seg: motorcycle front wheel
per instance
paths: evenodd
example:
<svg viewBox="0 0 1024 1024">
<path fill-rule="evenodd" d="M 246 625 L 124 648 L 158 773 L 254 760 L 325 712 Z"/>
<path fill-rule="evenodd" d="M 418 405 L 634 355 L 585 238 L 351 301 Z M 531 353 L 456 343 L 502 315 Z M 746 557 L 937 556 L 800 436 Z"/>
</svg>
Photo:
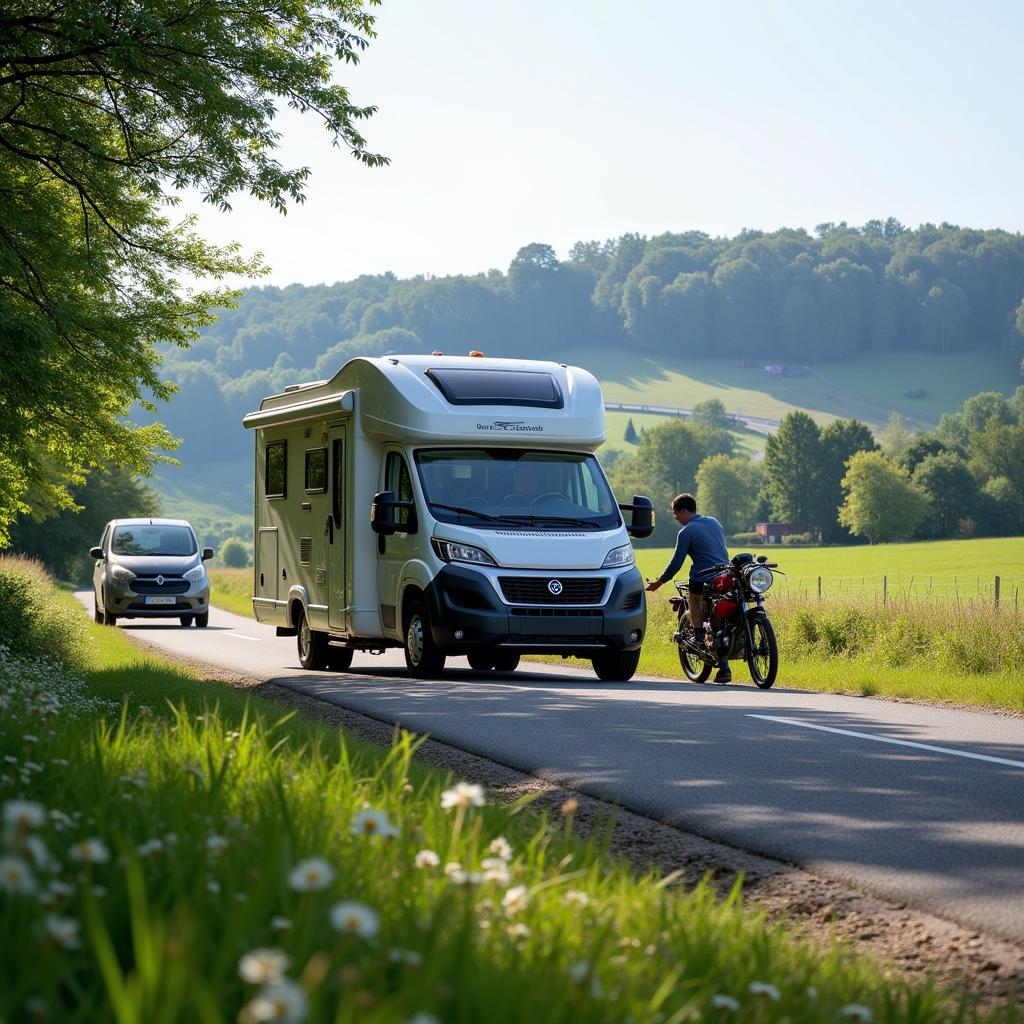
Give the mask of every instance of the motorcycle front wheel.
<svg viewBox="0 0 1024 1024">
<path fill-rule="evenodd" d="M 776 679 L 778 668 L 778 647 L 773 627 L 765 614 L 761 613 L 750 616 L 749 622 L 752 639 L 746 660 L 751 674 L 752 680 L 758 688 L 767 689 L 771 687 Z"/>
<path fill-rule="evenodd" d="M 679 643 L 678 648 L 679 661 L 684 674 L 689 681 L 696 683 L 705 683 L 710 676 L 713 666 L 700 658 L 695 654 L 691 653 L 684 643 Z M 694 634 L 690 612 L 686 611 L 679 621 L 679 631 L 683 637 L 692 642 Z"/>
</svg>

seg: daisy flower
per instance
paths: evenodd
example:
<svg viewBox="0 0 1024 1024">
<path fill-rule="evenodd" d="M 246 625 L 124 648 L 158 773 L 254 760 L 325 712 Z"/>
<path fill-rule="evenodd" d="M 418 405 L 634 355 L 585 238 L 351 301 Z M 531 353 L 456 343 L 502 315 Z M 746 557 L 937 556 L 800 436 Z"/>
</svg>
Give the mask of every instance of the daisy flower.
<svg viewBox="0 0 1024 1024">
<path fill-rule="evenodd" d="M 299 985 L 286 979 L 282 979 L 274 984 L 268 985 L 247 1005 L 246 1010 L 250 1019 L 259 1022 L 274 1022 L 274 1024 L 301 1024 L 308 1014 L 308 1002 L 305 992 Z"/>
<path fill-rule="evenodd" d="M 109 862 L 110 854 L 108 849 L 100 838 L 90 838 L 79 841 L 70 848 L 70 857 L 76 862 L 86 864 L 99 864 Z"/>
<path fill-rule="evenodd" d="M 257 948 L 243 955 L 239 962 L 238 969 L 239 976 L 245 981 L 252 984 L 275 984 L 281 981 L 290 962 L 289 957 L 279 949 L 267 948 Z"/>
<path fill-rule="evenodd" d="M 429 849 L 425 849 L 418 852 L 415 857 L 415 867 L 423 869 L 433 867 L 437 867 L 440 863 L 440 859 L 437 853 Z"/>
<path fill-rule="evenodd" d="M 748 991 L 753 995 L 757 997 L 766 999 L 774 1002 L 779 1000 L 780 996 L 779 990 L 774 986 L 768 983 L 754 981 L 749 984 Z"/>
<path fill-rule="evenodd" d="M 64 949 L 76 949 L 80 943 L 80 924 L 77 920 L 52 914 L 47 914 L 44 921 L 44 927 L 46 934 Z"/>
<path fill-rule="evenodd" d="M 372 809 L 361 810 L 356 814 L 351 827 L 351 834 L 359 836 L 381 836 L 387 838 L 398 836 L 400 832 L 391 822 L 386 812 Z"/>
<path fill-rule="evenodd" d="M 455 786 L 442 792 L 441 805 L 444 810 L 450 810 L 454 808 L 479 807 L 484 806 L 485 802 L 483 787 L 478 784 L 472 784 L 464 782 L 458 782 Z"/>
<path fill-rule="evenodd" d="M 341 933 L 356 935 L 363 938 L 372 938 L 376 936 L 379 930 L 379 919 L 377 915 L 369 906 L 356 902 L 340 902 L 331 907 L 329 915 L 332 926 Z"/>
<path fill-rule="evenodd" d="M 488 851 L 501 858 L 507 861 L 511 859 L 513 852 L 511 845 L 503 835 L 493 839 L 489 845 Z"/>
<path fill-rule="evenodd" d="M 736 999 L 731 996 L 724 994 L 716 994 L 711 997 L 709 1005 L 713 1009 L 735 1012 L 739 1010 L 740 1004 Z"/>
<path fill-rule="evenodd" d="M 0 858 L 0 889 L 13 894 L 24 895 L 33 893 L 36 888 L 36 881 L 28 864 L 19 857 L 8 855 Z"/>
<path fill-rule="evenodd" d="M 297 863 L 289 875 L 289 884 L 295 891 L 320 891 L 326 889 L 332 882 L 334 878 L 334 872 L 330 865 L 322 858 L 310 858 Z"/>
<path fill-rule="evenodd" d="M 869 1007 L 859 1004 L 848 1004 L 839 1009 L 839 1015 L 846 1019 L 862 1022 L 870 1022 L 873 1018 L 873 1012 Z"/>
<path fill-rule="evenodd" d="M 519 912 L 527 907 L 529 900 L 529 895 L 527 887 L 523 885 L 519 885 L 508 889 L 502 899 L 502 905 L 508 914 L 514 914 Z"/>
<path fill-rule="evenodd" d="M 41 827 L 46 822 L 47 814 L 46 809 L 40 804 L 35 802 L 22 800 L 13 800 L 5 802 L 3 809 L 3 819 L 6 824 L 22 831 Z"/>
</svg>

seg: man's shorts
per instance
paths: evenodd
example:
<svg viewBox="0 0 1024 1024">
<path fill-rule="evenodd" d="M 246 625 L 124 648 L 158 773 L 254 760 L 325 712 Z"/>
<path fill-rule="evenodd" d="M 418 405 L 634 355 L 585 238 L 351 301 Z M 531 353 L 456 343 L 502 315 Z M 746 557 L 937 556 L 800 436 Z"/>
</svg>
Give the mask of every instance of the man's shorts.
<svg viewBox="0 0 1024 1024">
<path fill-rule="evenodd" d="M 688 582 L 688 593 L 699 596 L 703 595 L 705 583 L 699 580 L 691 578 Z"/>
</svg>

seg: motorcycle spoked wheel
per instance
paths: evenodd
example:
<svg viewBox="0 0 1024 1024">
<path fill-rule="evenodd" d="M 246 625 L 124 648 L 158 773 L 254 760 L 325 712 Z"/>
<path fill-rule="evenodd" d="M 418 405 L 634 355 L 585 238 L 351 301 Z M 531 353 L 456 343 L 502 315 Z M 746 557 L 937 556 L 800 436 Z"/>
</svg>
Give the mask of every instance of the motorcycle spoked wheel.
<svg viewBox="0 0 1024 1024">
<path fill-rule="evenodd" d="M 713 666 L 688 650 L 685 644 L 678 644 L 679 661 L 684 674 L 689 681 L 696 683 L 705 683 L 710 676 Z M 694 634 L 690 612 L 688 610 L 679 621 L 679 632 L 692 641 Z"/>
<path fill-rule="evenodd" d="M 753 640 L 752 648 L 746 659 L 752 680 L 758 688 L 767 689 L 771 687 L 776 679 L 779 664 L 777 642 L 774 630 L 767 616 L 762 613 L 754 615 L 750 618 L 750 627 Z"/>
</svg>

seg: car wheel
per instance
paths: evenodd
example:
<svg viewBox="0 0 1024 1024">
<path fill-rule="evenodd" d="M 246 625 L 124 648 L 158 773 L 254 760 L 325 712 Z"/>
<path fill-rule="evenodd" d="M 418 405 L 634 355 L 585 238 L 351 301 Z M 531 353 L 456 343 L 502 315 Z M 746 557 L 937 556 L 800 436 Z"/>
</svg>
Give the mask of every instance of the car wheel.
<svg viewBox="0 0 1024 1024">
<path fill-rule="evenodd" d="M 204 628 L 208 626 L 209 620 L 209 612 L 205 612 L 195 616 L 194 620 L 197 627 Z"/>
<path fill-rule="evenodd" d="M 187 628 L 191 625 L 193 620 L 191 615 L 181 615 L 179 617 L 180 625 Z"/>
<path fill-rule="evenodd" d="M 103 615 L 102 600 L 94 591 L 94 621 L 98 624 L 103 624 Z"/>
</svg>

